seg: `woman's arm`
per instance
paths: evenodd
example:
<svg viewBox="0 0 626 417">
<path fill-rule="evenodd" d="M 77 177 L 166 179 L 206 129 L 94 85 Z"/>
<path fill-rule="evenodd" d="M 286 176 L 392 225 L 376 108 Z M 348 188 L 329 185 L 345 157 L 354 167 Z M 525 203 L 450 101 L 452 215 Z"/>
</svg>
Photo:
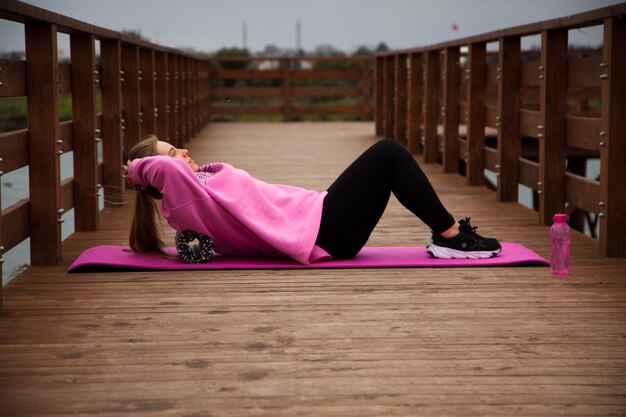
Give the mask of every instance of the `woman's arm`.
<svg viewBox="0 0 626 417">
<path fill-rule="evenodd" d="M 128 176 L 134 185 L 138 185 L 142 187 L 149 184 L 158 189 L 164 197 L 164 203 L 170 209 L 174 209 L 191 201 L 205 199 L 208 197 L 203 185 L 198 181 L 194 173 L 184 161 L 166 156 L 154 156 L 136 159 L 127 164 Z"/>
</svg>

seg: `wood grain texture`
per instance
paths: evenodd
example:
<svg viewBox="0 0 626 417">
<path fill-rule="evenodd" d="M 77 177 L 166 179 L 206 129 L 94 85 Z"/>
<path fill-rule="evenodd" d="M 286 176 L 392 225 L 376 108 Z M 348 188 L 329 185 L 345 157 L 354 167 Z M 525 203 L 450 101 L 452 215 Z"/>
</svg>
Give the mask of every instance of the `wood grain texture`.
<svg viewBox="0 0 626 417">
<path fill-rule="evenodd" d="M 513 416 L 606 416 L 623 414 L 626 391 L 626 336 L 622 319 L 626 316 L 625 260 L 597 258 L 597 242 L 574 231 L 572 243 L 572 276 L 553 277 L 546 268 L 512 268 L 154 272 L 65 274 L 70 262 L 84 249 L 99 244 L 126 244 L 133 198 L 127 191 L 129 205 L 101 212 L 102 229 L 97 232 L 78 232 L 63 242 L 64 259 L 58 267 L 32 267 L 4 287 L 4 313 L 0 320 L 0 415 L 21 416 L 89 415 L 218 416 L 382 416 L 502 415 Z M 324 190 L 358 154 L 376 141 L 373 122 L 340 123 L 212 123 L 187 144 L 195 160 L 228 162 L 263 180 Z M 467 187 L 461 175 L 443 173 L 439 164 L 424 164 L 420 156 L 419 161 L 444 203 L 456 217 L 470 215 L 482 234 L 524 244 L 544 256 L 549 256 L 548 227 L 537 224 L 536 213 L 514 203 L 499 203 L 485 187 Z M 428 229 L 394 199 L 369 241 L 371 245 L 423 245 L 431 235 Z M 166 241 L 172 242 L 173 232 L 165 231 Z"/>
</svg>

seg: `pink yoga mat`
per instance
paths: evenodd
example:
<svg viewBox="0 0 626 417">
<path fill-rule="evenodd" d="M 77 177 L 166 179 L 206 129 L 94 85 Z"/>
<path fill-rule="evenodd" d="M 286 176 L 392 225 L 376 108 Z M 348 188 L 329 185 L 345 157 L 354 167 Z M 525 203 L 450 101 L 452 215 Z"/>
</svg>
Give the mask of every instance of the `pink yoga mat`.
<svg viewBox="0 0 626 417">
<path fill-rule="evenodd" d="M 82 272 L 148 270 L 215 270 L 238 269 L 297 269 L 352 268 L 445 267 L 480 267 L 525 265 L 530 266 L 544 266 L 549 264 L 546 260 L 524 246 L 513 243 L 502 243 L 502 251 L 498 256 L 487 259 L 436 259 L 427 254 L 425 247 L 366 247 L 354 258 L 347 260 L 332 260 L 303 265 L 287 259 L 252 257 L 237 257 L 216 255 L 210 262 L 199 264 L 187 264 L 179 260 L 174 249 L 167 250 L 173 255 L 170 259 L 127 252 L 124 246 L 99 246 L 91 248 L 82 253 L 69 267 L 68 272 Z"/>
</svg>

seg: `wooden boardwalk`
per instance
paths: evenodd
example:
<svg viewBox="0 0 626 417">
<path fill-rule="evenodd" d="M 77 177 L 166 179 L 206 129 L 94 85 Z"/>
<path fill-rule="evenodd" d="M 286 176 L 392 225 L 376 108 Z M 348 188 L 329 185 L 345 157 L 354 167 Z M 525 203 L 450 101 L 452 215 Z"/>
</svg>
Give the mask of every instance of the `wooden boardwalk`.
<svg viewBox="0 0 626 417">
<path fill-rule="evenodd" d="M 553 277 L 545 267 L 500 268 L 98 273 L 66 274 L 65 269 L 82 250 L 97 244 L 126 244 L 132 204 L 101 212 L 101 231 L 76 233 L 63 243 L 63 264 L 53 267 L 31 267 L 4 288 L 5 315 L 0 316 L 0 416 L 132 415 L 151 416 L 438 416 L 450 415 L 579 416 L 626 416 L 626 260 L 599 258 L 596 241 L 575 233 L 572 245 L 572 276 Z M 373 123 L 210 124 L 187 144 L 196 161 L 226 161 L 262 179 L 322 190 L 365 148 L 375 142 Z M 493 193 L 482 187 L 466 187 L 462 176 L 442 173 L 441 165 L 423 165 L 445 204 L 458 217 L 470 215 L 481 233 L 525 244 L 545 257 L 549 256 L 548 227 L 538 225 L 536 213 L 513 203 L 498 203 Z M 369 242 L 373 245 L 421 245 L 427 241 L 430 231 L 394 201 Z"/>
</svg>

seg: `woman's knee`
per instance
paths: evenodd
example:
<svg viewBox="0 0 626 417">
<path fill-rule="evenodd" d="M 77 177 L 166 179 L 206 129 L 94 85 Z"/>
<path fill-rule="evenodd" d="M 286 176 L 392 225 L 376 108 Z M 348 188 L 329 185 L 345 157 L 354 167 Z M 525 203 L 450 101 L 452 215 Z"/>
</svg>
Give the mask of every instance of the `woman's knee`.
<svg viewBox="0 0 626 417">
<path fill-rule="evenodd" d="M 392 139 L 382 139 L 374 145 L 379 149 L 387 154 L 407 154 L 408 152 L 407 148 L 402 144 L 396 140 Z"/>
</svg>

